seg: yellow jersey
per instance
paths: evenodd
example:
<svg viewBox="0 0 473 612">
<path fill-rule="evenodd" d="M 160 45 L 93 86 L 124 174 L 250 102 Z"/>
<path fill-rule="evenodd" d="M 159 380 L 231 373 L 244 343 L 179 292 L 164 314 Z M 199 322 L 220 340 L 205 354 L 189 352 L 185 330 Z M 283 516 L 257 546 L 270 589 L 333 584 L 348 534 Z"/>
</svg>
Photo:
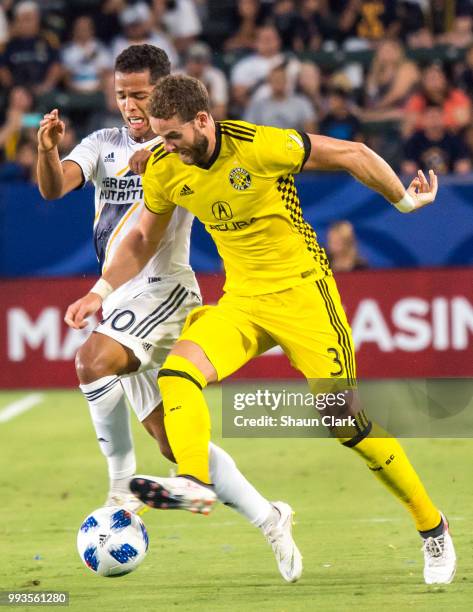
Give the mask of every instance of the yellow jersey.
<svg viewBox="0 0 473 612">
<path fill-rule="evenodd" d="M 293 175 L 301 170 L 310 153 L 310 141 L 307 135 L 296 130 L 259 126 L 240 121 L 216 122 L 216 148 L 205 166 L 185 165 L 176 153 L 167 153 L 162 145 L 158 148 L 148 162 L 143 181 L 145 204 L 152 213 L 163 214 L 178 206 L 185 208 L 200 220 L 212 237 L 224 264 L 226 275 L 225 291 L 236 295 L 247 296 L 272 293 L 331 275 L 325 251 L 318 245 L 316 233 L 303 217 Z"/>
</svg>

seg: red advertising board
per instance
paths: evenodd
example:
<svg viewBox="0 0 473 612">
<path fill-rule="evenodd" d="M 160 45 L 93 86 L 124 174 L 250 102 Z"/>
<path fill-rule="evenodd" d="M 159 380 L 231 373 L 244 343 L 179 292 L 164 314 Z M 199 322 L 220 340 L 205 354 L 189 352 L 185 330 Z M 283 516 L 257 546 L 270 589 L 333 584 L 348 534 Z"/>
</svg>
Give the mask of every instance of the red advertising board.
<svg viewBox="0 0 473 612">
<path fill-rule="evenodd" d="M 358 374 L 364 378 L 450 377 L 473 377 L 473 268 L 456 269 L 369 271 L 336 276 L 340 292 L 350 321 L 357 350 Z M 89 332 L 71 330 L 62 322 L 66 306 L 90 289 L 93 279 L 36 279 L 0 282 L 1 309 L 0 320 L 0 388 L 47 388 L 75 386 L 74 354 Z M 244 367 L 235 376 L 274 378 L 297 376 L 283 355 L 276 349 Z M 221 293 L 222 277 L 202 274 L 199 279 L 206 303 L 214 303 Z"/>
</svg>

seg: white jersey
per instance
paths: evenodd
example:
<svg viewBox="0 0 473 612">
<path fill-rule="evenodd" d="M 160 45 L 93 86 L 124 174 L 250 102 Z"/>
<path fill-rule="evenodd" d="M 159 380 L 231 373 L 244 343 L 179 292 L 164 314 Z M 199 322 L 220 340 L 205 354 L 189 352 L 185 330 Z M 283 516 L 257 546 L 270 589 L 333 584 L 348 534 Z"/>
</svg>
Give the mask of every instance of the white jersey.
<svg viewBox="0 0 473 612">
<path fill-rule="evenodd" d="M 128 164 L 129 159 L 135 152 L 144 148 L 153 151 L 161 142 L 160 136 L 143 143 L 139 143 L 130 138 L 127 127 L 98 130 L 82 140 L 63 161 L 73 161 L 81 167 L 85 182 L 91 181 L 95 187 L 94 243 L 97 256 L 102 272 L 106 270 L 122 240 L 136 223 L 144 207 L 144 198 L 141 177 L 131 171 Z M 173 277 L 198 293 L 198 288 L 194 274 L 189 264 L 190 234 L 193 217 L 188 211 L 180 207 L 175 210 L 158 250 L 140 273 L 117 290 L 106 300 L 108 308 L 133 292 L 137 293 L 160 277 Z"/>
</svg>

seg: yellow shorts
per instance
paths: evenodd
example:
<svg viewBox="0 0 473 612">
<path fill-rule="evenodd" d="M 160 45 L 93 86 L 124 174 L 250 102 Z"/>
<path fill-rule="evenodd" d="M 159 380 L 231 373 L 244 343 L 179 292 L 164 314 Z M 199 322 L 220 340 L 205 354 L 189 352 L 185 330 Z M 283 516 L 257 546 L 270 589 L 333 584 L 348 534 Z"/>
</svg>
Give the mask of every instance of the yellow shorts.
<svg viewBox="0 0 473 612">
<path fill-rule="evenodd" d="M 353 385 L 356 377 L 354 348 L 351 332 L 333 276 L 304 284 L 276 293 L 246 297 L 225 294 L 215 306 L 203 306 L 192 311 L 189 315 L 179 340 L 189 340 L 200 346 L 216 370 L 219 381 L 230 375 L 250 360 L 276 345 L 280 345 L 293 366 L 300 371 L 309 379 L 345 379 Z"/>
</svg>

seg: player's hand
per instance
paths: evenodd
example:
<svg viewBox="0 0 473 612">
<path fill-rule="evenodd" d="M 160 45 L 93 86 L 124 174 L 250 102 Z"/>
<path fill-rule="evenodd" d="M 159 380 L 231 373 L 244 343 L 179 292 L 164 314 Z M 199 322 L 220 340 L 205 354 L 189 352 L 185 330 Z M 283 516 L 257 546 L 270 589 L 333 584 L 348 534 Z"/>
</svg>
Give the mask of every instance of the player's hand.
<svg viewBox="0 0 473 612">
<path fill-rule="evenodd" d="M 414 201 L 416 210 L 432 203 L 435 199 L 438 189 L 438 180 L 436 175 L 433 170 L 429 170 L 429 182 L 426 178 L 423 172 L 420 169 L 417 176 L 413 179 L 406 191 L 410 194 Z"/>
<path fill-rule="evenodd" d="M 43 151 L 47 151 L 51 150 L 58 145 L 64 136 L 65 132 L 65 124 L 59 117 L 59 113 L 58 109 L 54 109 L 49 113 L 45 114 L 43 118 L 40 122 L 40 127 L 37 134 L 38 144 L 38 148 Z"/>
<path fill-rule="evenodd" d="M 143 149 L 138 151 L 133 154 L 129 161 L 129 166 L 131 170 L 135 174 L 140 175 L 144 174 L 149 159 L 152 155 L 152 152 L 146 149 Z"/>
<path fill-rule="evenodd" d="M 97 293 L 90 292 L 72 304 L 68 308 L 65 315 L 64 320 L 68 326 L 74 329 L 84 329 L 88 324 L 88 317 L 96 313 L 102 307 L 102 299 Z"/>
</svg>

